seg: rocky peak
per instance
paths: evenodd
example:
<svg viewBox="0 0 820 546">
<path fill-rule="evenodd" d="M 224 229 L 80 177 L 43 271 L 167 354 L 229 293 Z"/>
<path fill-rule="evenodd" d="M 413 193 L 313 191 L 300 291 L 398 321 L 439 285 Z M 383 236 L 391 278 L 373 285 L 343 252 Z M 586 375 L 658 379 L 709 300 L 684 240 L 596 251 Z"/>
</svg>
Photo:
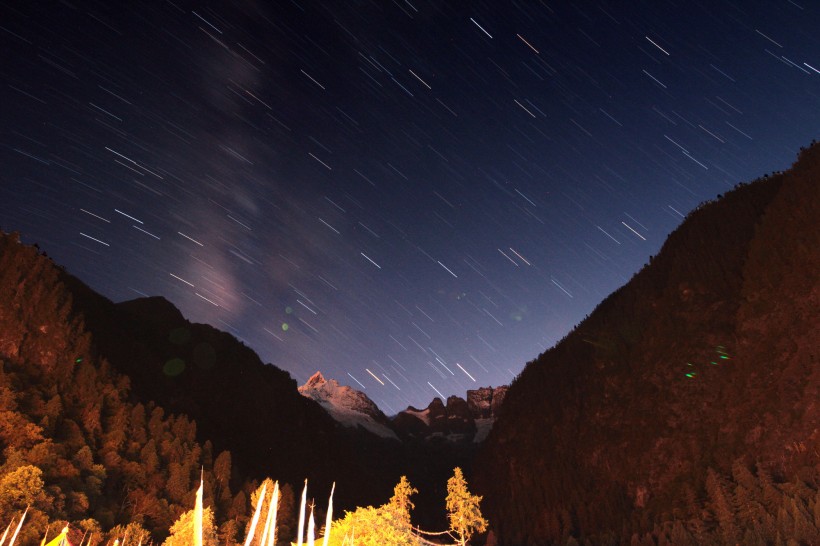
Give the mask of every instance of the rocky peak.
<svg viewBox="0 0 820 546">
<path fill-rule="evenodd" d="M 448 420 L 459 419 L 465 420 L 474 419 L 467 403 L 463 398 L 454 395 L 447 398 L 446 412 Z"/>
<path fill-rule="evenodd" d="M 444 438 L 454 441 L 468 441 L 479 442 L 485 438 L 497 415 L 507 389 L 506 385 L 496 388 L 488 387 L 467 391 L 467 399 L 456 396 L 447 397 L 446 405 L 438 396 L 422 411 L 410 406 L 392 419 L 394 427 L 402 437 L 419 439 Z"/>
<path fill-rule="evenodd" d="M 482 387 L 478 389 L 467 391 L 467 402 L 470 412 L 475 419 L 487 419 L 496 417 L 508 389 L 508 386 L 500 386 L 498 387 Z"/>
<path fill-rule="evenodd" d="M 314 375 L 310 377 L 303 387 L 299 387 L 300 393 L 304 389 L 321 389 L 327 382 L 321 372 L 322 371 L 317 371 Z"/>
<path fill-rule="evenodd" d="M 341 385 L 334 379 L 326 380 L 320 371 L 317 371 L 306 383 L 298 388 L 300 394 L 315 401 L 321 406 L 338 422 L 347 427 L 354 428 L 361 427 L 382 437 L 397 438 L 390 426 L 390 422 L 384 414 L 372 400 L 363 393 L 348 386 Z"/>
<path fill-rule="evenodd" d="M 336 380 L 326 379 L 319 370 L 297 389 L 302 395 L 315 401 L 321 406 L 337 421 L 343 425 L 351 428 L 362 427 L 380 436 L 393 438 L 400 437 L 406 439 L 443 439 L 456 442 L 480 442 L 486 437 L 497 415 L 508 387 L 484 387 L 474 390 L 467 391 L 466 399 L 453 395 L 444 400 L 436 396 L 425 409 L 420 409 L 410 406 L 389 420 L 365 394 L 348 386 L 340 385 Z"/>
</svg>

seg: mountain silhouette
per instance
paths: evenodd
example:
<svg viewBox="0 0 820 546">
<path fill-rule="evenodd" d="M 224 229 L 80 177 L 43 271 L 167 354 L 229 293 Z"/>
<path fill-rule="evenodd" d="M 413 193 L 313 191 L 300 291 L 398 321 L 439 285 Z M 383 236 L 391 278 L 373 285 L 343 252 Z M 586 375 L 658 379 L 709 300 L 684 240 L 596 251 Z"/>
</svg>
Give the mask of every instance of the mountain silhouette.
<svg viewBox="0 0 820 546">
<path fill-rule="evenodd" d="M 744 184 L 714 201 L 702 204 L 670 235 L 658 255 L 624 286 L 609 296 L 563 340 L 530 363 L 510 386 L 500 415 L 475 463 L 475 488 L 485 496 L 486 511 L 500 544 L 547 544 L 589 540 L 593 543 L 670 543 L 765 544 L 793 538 L 800 544 L 817 543 L 820 521 L 820 271 L 820 145 L 802 151 L 791 170 Z"/>
<path fill-rule="evenodd" d="M 74 511 L 43 501 L 43 517 L 68 519 L 84 506 L 104 527 L 136 519 L 161 536 L 170 526 L 182 501 L 194 493 L 193 482 L 199 464 L 208 472 L 217 454 L 229 453 L 227 484 L 220 486 L 223 497 L 230 484 L 234 497 L 223 498 L 216 522 L 242 521 L 253 482 L 269 475 L 296 490 L 307 478 L 313 491 L 328 491 L 336 482 L 335 505 L 341 510 L 386 502 L 401 475 L 407 475 L 422 492 L 416 500 L 418 522 L 431 527 L 443 527 L 443 488 L 455 465 L 468 468 L 473 446 L 408 444 L 336 421 L 312 398 L 301 395 L 289 373 L 261 361 L 253 351 L 231 335 L 207 325 L 189 322 L 169 300 L 153 296 L 114 304 L 30 246 L 22 245 L 17 234 L 0 234 L 0 363 L 5 363 L 7 374 L 0 376 L 0 446 L 7 455 L 0 472 L 13 471 L 28 462 L 47 468 L 44 480 L 64 495 L 83 494 Z M 85 444 L 92 460 L 106 476 L 103 491 L 85 494 L 86 486 L 59 480 L 60 457 L 49 457 L 49 465 L 22 432 L 30 428 L 39 443 L 69 451 Z M 131 413 L 149 414 L 167 427 L 153 442 L 171 451 L 159 454 L 160 463 L 183 469 L 169 498 L 168 468 L 145 469 L 141 458 L 148 436 L 125 451 L 120 439 L 108 447 L 106 437 L 128 434 Z M 150 496 L 151 514 L 131 513 L 129 498 L 136 495 L 143 505 Z M 32 450 L 32 456 L 12 456 L 22 447 Z M 77 422 L 82 430 L 61 431 L 60 426 L 74 427 Z M 35 399 L 36 403 L 19 404 L 16 399 Z M 6 507 L 0 493 L 0 516 Z M 3 400 L 3 387 L 11 393 Z M 42 423 L 50 424 L 44 434 Z"/>
<path fill-rule="evenodd" d="M 346 506 L 375 502 L 389 493 L 401 470 L 400 459 L 388 444 L 369 434 L 341 427 L 317 403 L 299 394 L 296 381 L 286 372 L 270 364 L 264 364 L 254 352 L 230 334 L 207 325 L 188 322 L 172 303 L 161 297 L 142 298 L 115 304 L 91 290 L 76 278 L 63 273 L 65 284 L 70 290 L 100 353 L 119 371 L 130 378 L 133 393 L 140 400 L 152 400 L 174 413 L 184 414 L 197 421 L 199 437 L 211 440 L 216 448 L 231 450 L 235 466 L 245 475 L 260 477 L 272 472 L 288 483 L 299 484 L 306 478 L 319 490 L 328 489 L 336 481 L 339 505 Z M 361 485 L 356 478 L 365 472 L 378 478 Z"/>
<path fill-rule="evenodd" d="M 436 400 L 426 409 L 402 411 L 398 428 L 357 392 L 315 375 L 301 394 L 289 373 L 267 363 L 230 334 L 187 320 L 172 303 L 158 296 L 113 304 L 14 235 L 0 234 L 0 515 L 7 520 L 31 504 L 31 519 L 20 541 L 33 544 L 52 521 L 73 521 L 83 529 L 139 522 L 159 539 L 195 496 L 200 471 L 206 476 L 206 500 L 215 507 L 222 541 L 238 540 L 248 519 L 250 493 L 265 475 L 281 480 L 289 500 L 282 517 L 293 517 L 294 490 L 307 478 L 319 496 L 336 482 L 336 508 L 383 504 L 402 474 L 419 489 L 413 522 L 429 529 L 445 527 L 441 508 L 446 480 L 455 466 L 463 467 L 492 527 L 486 542 L 508 546 L 554 544 L 719 544 L 820 544 L 820 144 L 801 151 L 792 169 L 742 185 L 691 212 L 655 257 L 624 286 L 609 296 L 563 340 L 528 364 L 509 388 L 478 389 L 464 399 Z M 360 426 L 333 420 L 328 408 L 349 419 L 364 414 L 399 434 L 383 439 Z M 477 433 L 480 421 L 496 419 L 486 439 Z M 466 441 L 430 441 L 453 436 Z"/>
</svg>

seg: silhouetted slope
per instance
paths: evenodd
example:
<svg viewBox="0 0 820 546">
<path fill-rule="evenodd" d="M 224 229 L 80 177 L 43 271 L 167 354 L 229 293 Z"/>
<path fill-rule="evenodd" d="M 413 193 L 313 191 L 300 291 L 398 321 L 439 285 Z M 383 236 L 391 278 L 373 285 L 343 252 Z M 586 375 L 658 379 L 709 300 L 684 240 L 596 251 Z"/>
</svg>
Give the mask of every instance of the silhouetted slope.
<svg viewBox="0 0 820 546">
<path fill-rule="evenodd" d="M 485 510 L 503 545 L 561 543 L 570 536 L 629 541 L 633 533 L 665 533 L 658 525 L 665 521 L 689 522 L 686 533 L 723 533 L 733 518 L 721 518 L 707 475 L 724 476 L 759 462 L 757 480 L 773 473 L 777 480 L 817 479 L 820 460 L 820 237 L 820 145 L 803 152 L 792 170 L 742 186 L 716 201 L 698 207 L 668 239 L 659 254 L 626 285 L 609 296 L 565 339 L 530 363 L 510 387 L 499 417 L 476 462 L 476 489 L 485 496 Z M 804 501 L 820 512 L 820 497 Z M 731 531 L 720 539 L 728 544 Z"/>
<path fill-rule="evenodd" d="M 184 416 L 169 415 L 153 403 L 141 404 L 130 399 L 130 381 L 101 357 L 54 264 L 31 247 L 20 244 L 17 236 L 0 233 L 0 453 L 0 520 L 9 521 L 28 507 L 27 521 L 17 542 L 31 545 L 40 540 L 50 523 L 59 530 L 67 520 L 74 523 L 71 540 L 79 542 L 83 529 L 99 534 L 118 523 L 137 522 L 162 537 L 176 518 L 190 506 L 202 468 L 207 481 L 205 496 L 218 510 L 222 519 L 228 517 L 223 509 L 234 501 L 225 477 L 215 478 L 214 455 L 224 463 L 231 455 L 214 453 L 209 442 L 196 442 L 196 424 Z M 244 510 L 244 496 L 234 505 Z"/>
<path fill-rule="evenodd" d="M 199 437 L 211 439 L 217 449 L 230 449 L 235 464 L 244 474 L 259 478 L 269 475 L 297 485 L 307 477 L 314 492 L 329 491 L 332 482 L 337 482 L 337 502 L 344 507 L 380 502 L 389 495 L 402 470 L 401 455 L 393 447 L 366 433 L 343 429 L 317 404 L 299 394 L 296 383 L 288 373 L 274 366 L 263 364 L 254 352 L 231 335 L 204 324 L 191 323 L 168 301 L 160 297 L 145 298 L 114 304 L 90 290 L 78 280 L 65 273 L 65 282 L 70 288 L 100 351 L 116 368 L 130 378 L 133 394 L 140 400 L 153 400 L 170 411 L 186 414 L 197 421 Z M 363 474 L 372 478 L 361 482 Z"/>
<path fill-rule="evenodd" d="M 304 478 L 309 479 L 311 496 L 324 497 L 335 480 L 337 510 L 385 503 L 403 473 L 422 491 L 416 499 L 415 521 L 430 528 L 444 527 L 442 506 L 446 481 L 455 466 L 469 467 L 472 450 L 449 446 L 406 445 L 338 425 L 318 404 L 298 393 L 295 382 L 286 372 L 261 362 L 255 353 L 232 336 L 206 325 L 191 323 L 165 298 L 152 297 L 116 304 L 98 294 L 13 235 L 0 234 L 0 494 L 0 513 L 6 520 L 32 502 L 30 534 L 40 536 L 50 520 L 92 518 L 105 530 L 117 523 L 140 522 L 161 538 L 182 510 L 192 504 L 201 466 L 205 468 L 207 501 L 216 507 L 217 522 L 224 525 L 222 539 L 237 539 L 247 521 L 252 480 L 270 476 L 299 489 Z M 2 480 L 23 480 L 17 469 L 41 468 L 45 487 L 43 495 L 9 501 Z M 281 515 L 292 517 L 292 506 Z"/>
</svg>

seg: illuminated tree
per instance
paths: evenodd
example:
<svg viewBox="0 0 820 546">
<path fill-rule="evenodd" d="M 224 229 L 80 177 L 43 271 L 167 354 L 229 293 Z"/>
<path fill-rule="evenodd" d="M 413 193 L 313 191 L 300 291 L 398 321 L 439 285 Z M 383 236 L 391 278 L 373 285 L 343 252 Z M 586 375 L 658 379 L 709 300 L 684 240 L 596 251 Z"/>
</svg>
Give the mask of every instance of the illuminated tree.
<svg viewBox="0 0 820 546">
<path fill-rule="evenodd" d="M 120 543 L 140 543 L 147 544 L 151 539 L 150 533 L 140 524 L 136 522 L 131 522 L 126 525 L 117 525 L 108 532 L 108 535 L 111 541 L 119 539 Z"/>
<path fill-rule="evenodd" d="M 92 518 L 87 518 L 75 522 L 72 524 L 74 528 L 82 532 L 82 542 L 91 546 L 95 546 L 103 541 L 104 534 L 98 521 Z"/>
<path fill-rule="evenodd" d="M 397 517 L 395 511 L 388 505 L 375 508 L 371 506 L 358 508 L 353 512 L 346 512 L 345 518 L 333 522 L 329 545 L 334 546 L 342 546 L 346 544 L 354 544 L 358 546 L 417 546 L 421 543 Z"/>
<path fill-rule="evenodd" d="M 44 490 L 43 471 L 34 465 L 24 465 L 6 474 L 0 478 L 0 509 L 8 513 L 24 510 L 28 506 L 42 506 L 46 501 Z"/>
<path fill-rule="evenodd" d="M 274 481 L 269 477 L 264 479 L 262 483 L 251 493 L 251 507 L 255 510 L 264 489 L 265 496 L 260 509 L 260 518 L 254 532 L 254 537 L 251 544 L 258 544 L 262 546 L 262 540 L 264 533 L 264 528 L 266 524 L 266 520 L 271 509 L 272 498 L 274 490 Z M 244 535 L 246 536 L 250 531 L 251 523 L 249 519 Z M 281 538 L 281 530 L 277 528 L 276 536 Z M 276 501 L 278 504 L 281 497 L 281 492 Z M 277 520 L 279 519 L 277 513 Z"/>
<path fill-rule="evenodd" d="M 213 472 L 216 484 L 215 489 L 215 496 L 222 504 L 229 504 L 231 500 L 231 495 L 229 484 L 231 475 L 232 463 L 231 453 L 228 451 L 222 451 L 216 458 L 213 464 Z"/>
<path fill-rule="evenodd" d="M 419 491 L 416 488 L 412 487 L 406 476 L 401 476 L 400 481 L 394 488 L 394 493 L 389 502 L 387 508 L 393 511 L 397 522 L 403 527 L 410 528 L 411 526 L 410 512 L 415 506 L 409 497 Z"/>
<path fill-rule="evenodd" d="M 194 518 L 194 510 L 190 510 L 182 514 L 178 520 L 173 525 L 170 530 L 170 536 L 163 542 L 163 546 L 191 546 L 195 543 L 193 542 Z M 202 524 L 203 534 L 203 546 L 218 546 L 218 542 L 214 520 L 214 516 L 211 507 L 205 507 L 203 511 L 203 520 Z"/>
<path fill-rule="evenodd" d="M 455 534 L 457 543 L 464 546 L 474 533 L 480 533 L 486 530 L 488 523 L 482 516 L 480 509 L 481 496 L 472 495 L 467 488 L 467 483 L 460 468 L 456 466 L 453 476 L 448 480 L 447 487 L 446 507 L 450 524 L 450 531 Z"/>
<path fill-rule="evenodd" d="M 280 487 L 280 497 L 278 515 L 278 526 L 279 530 L 278 535 L 283 540 L 296 537 L 297 515 L 298 510 L 296 498 L 293 488 L 290 484 L 286 483 Z"/>
</svg>

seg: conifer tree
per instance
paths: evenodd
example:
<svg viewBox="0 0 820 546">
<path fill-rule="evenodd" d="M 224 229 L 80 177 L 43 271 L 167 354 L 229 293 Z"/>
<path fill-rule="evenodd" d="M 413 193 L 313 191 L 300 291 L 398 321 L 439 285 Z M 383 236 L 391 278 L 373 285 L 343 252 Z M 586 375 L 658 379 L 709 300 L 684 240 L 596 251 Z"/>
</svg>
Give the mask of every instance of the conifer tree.
<svg viewBox="0 0 820 546">
<path fill-rule="evenodd" d="M 481 496 L 473 495 L 469 492 L 466 481 L 460 468 L 456 466 L 453 476 L 448 480 L 447 487 L 446 507 L 450 524 L 450 529 L 455 535 L 458 544 L 464 546 L 474 533 L 480 533 L 486 530 L 488 523 L 481 514 L 480 507 Z"/>
<path fill-rule="evenodd" d="M 412 487 L 406 476 L 401 476 L 400 481 L 394 488 L 394 493 L 389 502 L 388 506 L 394 513 L 397 521 L 402 527 L 410 528 L 411 525 L 410 512 L 415 506 L 409 497 L 418 492 L 417 488 Z"/>
<path fill-rule="evenodd" d="M 119 539 L 120 543 L 138 543 L 147 544 L 151 539 L 150 533 L 140 524 L 136 522 L 131 522 L 126 525 L 117 525 L 108 532 L 109 539 L 112 543 L 114 539 Z"/>
<path fill-rule="evenodd" d="M 215 489 L 215 495 L 221 504 L 229 504 L 231 500 L 231 494 L 229 484 L 231 476 L 232 462 L 231 452 L 222 450 L 216 458 L 213 464 L 213 474 L 216 482 Z"/>
<path fill-rule="evenodd" d="M 178 520 L 174 523 L 170 530 L 170 536 L 163 542 L 163 546 L 193 546 L 194 514 L 194 510 L 189 510 L 181 515 Z M 214 520 L 214 516 L 211 507 L 205 507 L 203 514 L 203 546 L 218 546 L 218 542 Z"/>
<path fill-rule="evenodd" d="M 739 531 L 736 525 L 734 509 L 731 496 L 724 484 L 720 476 L 710 467 L 707 472 L 706 488 L 710 501 L 712 510 L 718 522 L 721 536 L 726 544 L 735 544 L 738 540 Z"/>
</svg>

